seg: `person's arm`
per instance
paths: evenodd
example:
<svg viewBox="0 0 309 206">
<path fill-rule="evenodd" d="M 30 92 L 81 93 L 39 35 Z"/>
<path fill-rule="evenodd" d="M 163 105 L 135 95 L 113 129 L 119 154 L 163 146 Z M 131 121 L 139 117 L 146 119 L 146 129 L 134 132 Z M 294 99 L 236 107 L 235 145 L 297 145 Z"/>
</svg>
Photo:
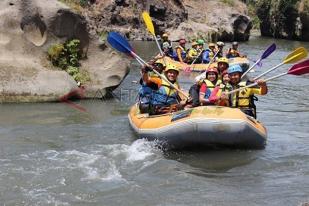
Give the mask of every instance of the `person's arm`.
<svg viewBox="0 0 309 206">
<path fill-rule="evenodd" d="M 264 80 L 260 79 L 261 80 L 257 80 L 256 82 L 258 85 L 254 87 L 252 87 L 250 88 L 251 94 L 253 94 L 264 95 L 268 93 L 268 88 L 266 82 Z"/>
<path fill-rule="evenodd" d="M 258 80 L 257 81 L 259 87 L 260 85 L 261 91 L 261 95 L 264 95 L 268 93 L 268 88 L 266 82 L 262 79 Z"/>
<path fill-rule="evenodd" d="M 204 105 L 210 102 L 208 101 L 210 100 L 207 100 L 203 97 L 205 97 L 205 94 L 207 90 L 207 86 L 204 82 L 201 86 L 199 93 L 199 100 L 202 105 Z"/>
<path fill-rule="evenodd" d="M 217 103 L 220 98 L 220 96 L 221 96 L 219 92 L 220 88 L 220 86 L 216 86 L 218 87 L 215 87 L 211 94 L 209 98 L 209 102 L 213 104 Z"/>
<path fill-rule="evenodd" d="M 179 48 L 177 48 L 176 51 L 179 61 L 183 63 L 185 61 L 182 59 L 181 50 L 180 48 Z"/>
</svg>

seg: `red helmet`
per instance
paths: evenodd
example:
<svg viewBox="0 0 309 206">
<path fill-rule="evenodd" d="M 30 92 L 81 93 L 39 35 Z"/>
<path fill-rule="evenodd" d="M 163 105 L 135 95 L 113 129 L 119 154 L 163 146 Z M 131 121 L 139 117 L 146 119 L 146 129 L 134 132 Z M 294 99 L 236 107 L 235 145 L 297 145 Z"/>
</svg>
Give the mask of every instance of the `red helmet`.
<svg viewBox="0 0 309 206">
<path fill-rule="evenodd" d="M 217 75 L 218 75 L 218 71 L 216 67 L 213 67 L 209 68 L 206 72 L 207 75 L 209 72 L 213 72 Z"/>
</svg>

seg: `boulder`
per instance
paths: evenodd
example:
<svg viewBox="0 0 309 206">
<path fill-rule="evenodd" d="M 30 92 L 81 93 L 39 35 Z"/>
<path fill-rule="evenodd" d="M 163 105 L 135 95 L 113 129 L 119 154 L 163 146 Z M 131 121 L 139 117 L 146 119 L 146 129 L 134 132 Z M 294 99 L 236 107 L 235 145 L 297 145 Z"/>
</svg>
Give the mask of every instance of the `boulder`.
<svg viewBox="0 0 309 206">
<path fill-rule="evenodd" d="M 86 21 L 84 17 L 74 12 L 65 5 L 55 0 L 48 0 L 44 1 L 36 0 L 25 0 L 21 1 L 3 0 L 0 3 L 0 102 L 30 102 L 59 101 L 60 97 L 78 88 L 76 83 L 72 77 L 64 71 L 54 67 L 47 59 L 47 51 L 50 45 L 61 42 L 61 43 L 68 39 L 77 38 L 81 42 L 80 46 L 83 51 L 88 54 L 81 62 L 81 70 L 86 70 L 89 74 L 91 78 L 90 82 L 85 85 L 86 91 L 86 97 L 92 98 L 93 91 L 100 90 L 103 95 L 109 91 L 117 87 L 128 73 L 128 67 L 129 61 L 107 48 L 102 46 L 98 39 L 89 35 Z"/>
<path fill-rule="evenodd" d="M 117 31 L 122 33 L 132 40 L 153 40 L 153 38 L 146 29 L 140 14 L 145 10 L 149 12 L 153 22 L 156 34 L 161 35 L 165 32 L 171 33 L 171 40 L 176 41 L 181 37 L 191 38 L 199 37 L 203 37 L 210 41 L 215 41 L 219 40 L 226 41 L 248 41 L 252 24 L 250 19 L 247 15 L 247 8 L 245 4 L 238 0 L 232 0 L 232 5 L 220 1 L 210 0 L 206 1 L 202 0 L 164 0 L 142 1 L 125 0 L 121 1 L 116 1 L 100 0 L 95 4 L 85 8 L 82 12 L 86 17 L 90 25 L 90 29 L 93 34 L 98 33 L 104 33 L 112 30 Z"/>
<path fill-rule="evenodd" d="M 297 0 L 293 1 L 283 0 L 273 0 L 269 1 L 263 0 L 257 0 L 257 14 L 260 20 L 260 24 L 261 36 L 267 36 L 277 38 L 289 39 L 296 40 L 309 41 L 309 1 L 305 0 Z"/>
</svg>

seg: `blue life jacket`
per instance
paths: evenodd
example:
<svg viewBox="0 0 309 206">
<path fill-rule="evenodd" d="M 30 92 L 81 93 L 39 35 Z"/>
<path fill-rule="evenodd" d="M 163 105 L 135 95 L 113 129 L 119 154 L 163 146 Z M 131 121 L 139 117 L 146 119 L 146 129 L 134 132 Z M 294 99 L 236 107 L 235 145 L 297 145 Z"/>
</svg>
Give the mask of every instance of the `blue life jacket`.
<svg viewBox="0 0 309 206">
<path fill-rule="evenodd" d="M 210 52 L 212 52 L 208 49 L 207 49 L 203 52 L 202 59 L 202 63 L 209 63 L 210 61 Z"/>
<path fill-rule="evenodd" d="M 177 91 L 170 86 L 165 80 L 162 80 L 162 83 L 159 89 L 158 90 L 153 92 L 151 104 L 155 106 L 169 106 L 173 104 L 178 104 L 178 95 Z M 176 81 L 173 85 L 177 88 L 179 88 L 179 86 L 177 82 Z"/>
<path fill-rule="evenodd" d="M 185 48 L 181 47 L 182 46 L 177 46 L 173 52 L 173 59 L 177 61 L 179 61 L 179 59 L 177 53 L 177 48 L 179 48 L 183 51 L 181 51 L 181 56 L 183 60 L 186 58 L 186 52 Z"/>
</svg>

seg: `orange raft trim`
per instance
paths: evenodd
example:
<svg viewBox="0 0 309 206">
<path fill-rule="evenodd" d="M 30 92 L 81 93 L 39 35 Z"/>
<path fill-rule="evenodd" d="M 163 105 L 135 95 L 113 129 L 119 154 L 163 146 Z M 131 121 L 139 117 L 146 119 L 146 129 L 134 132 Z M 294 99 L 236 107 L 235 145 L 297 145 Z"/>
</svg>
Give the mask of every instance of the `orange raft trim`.
<svg viewBox="0 0 309 206">
<path fill-rule="evenodd" d="M 174 65 L 181 70 L 184 71 L 188 68 L 190 68 L 190 71 L 195 72 L 200 72 L 204 71 L 208 68 L 208 64 L 195 64 L 191 65 L 189 64 L 183 63 L 176 61 L 169 57 L 164 57 L 166 64 L 170 64 Z M 232 65 L 239 64 L 244 70 L 245 71 L 249 68 L 250 64 L 249 60 L 247 58 L 237 57 L 235 58 L 233 58 L 229 59 L 229 63 L 230 67 Z M 217 63 L 213 63 L 210 65 L 217 66 Z M 163 60 L 162 61 L 163 63 Z"/>
<path fill-rule="evenodd" d="M 170 149 L 178 149 L 199 146 L 197 147 L 215 145 L 242 148 L 260 149 L 265 147 L 267 136 L 267 132 L 262 123 L 246 115 L 238 109 L 234 108 L 215 106 L 202 106 L 169 114 L 148 116 L 148 114 L 140 114 L 137 105 L 134 105 L 129 112 L 128 117 L 132 128 L 133 128 L 140 138 L 145 138 L 149 140 L 157 140 L 164 143 L 165 146 Z"/>
</svg>

